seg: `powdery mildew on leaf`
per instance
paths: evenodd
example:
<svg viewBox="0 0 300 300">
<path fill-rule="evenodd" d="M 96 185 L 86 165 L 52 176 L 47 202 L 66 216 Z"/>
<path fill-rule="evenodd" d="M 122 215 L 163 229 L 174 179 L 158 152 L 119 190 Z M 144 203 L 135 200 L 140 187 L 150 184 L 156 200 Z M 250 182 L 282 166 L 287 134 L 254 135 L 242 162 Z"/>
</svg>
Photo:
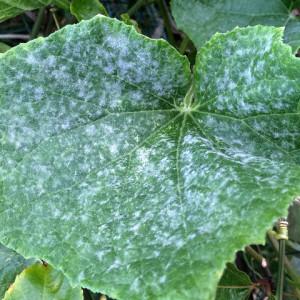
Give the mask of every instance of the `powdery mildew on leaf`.
<svg viewBox="0 0 300 300">
<path fill-rule="evenodd" d="M 300 45 L 300 37 L 299 30 L 300 24 L 299 19 L 293 13 L 293 9 L 294 1 L 290 0 L 285 1 L 277 0 L 267 0 L 269 1 L 254 0 L 250 1 L 246 0 L 211 0 L 207 1 L 203 0 L 172 0 L 172 12 L 179 28 L 186 32 L 198 49 L 217 32 L 225 32 L 231 30 L 237 26 L 244 26 L 261 24 L 263 25 L 282 26 L 286 26 L 285 36 L 284 40 L 296 50 Z"/>
<path fill-rule="evenodd" d="M 227 261 L 232 259 L 235 251 L 250 243 L 263 241 L 265 231 L 277 217 L 285 214 L 287 206 L 300 191 L 300 167 L 296 164 L 299 150 L 298 110 L 299 94 L 299 61 L 291 55 L 290 49 L 281 42 L 282 30 L 262 27 L 239 29 L 224 35 L 217 35 L 201 51 L 197 58 L 194 84 L 196 97 L 193 102 L 182 101 L 190 84 L 189 62 L 164 41 L 151 40 L 136 33 L 133 28 L 106 17 L 96 17 L 91 20 L 64 29 L 45 39 L 40 39 L 13 49 L 0 57 L 1 177 L 2 183 L 0 240 L 27 256 L 43 258 L 64 272 L 72 282 L 102 292 L 119 299 L 213 299 L 217 283 Z M 287 84 L 276 85 L 279 81 Z"/>
</svg>

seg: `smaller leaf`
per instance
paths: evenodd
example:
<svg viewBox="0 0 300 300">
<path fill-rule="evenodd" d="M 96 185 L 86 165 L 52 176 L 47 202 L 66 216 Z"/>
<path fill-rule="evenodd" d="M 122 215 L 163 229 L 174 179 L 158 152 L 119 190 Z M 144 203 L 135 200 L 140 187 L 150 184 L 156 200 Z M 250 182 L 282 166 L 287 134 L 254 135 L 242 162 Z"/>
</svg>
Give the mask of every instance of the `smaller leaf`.
<svg viewBox="0 0 300 300">
<path fill-rule="evenodd" d="M 76 17 L 78 21 L 90 19 L 98 14 L 102 14 L 103 15 L 108 16 L 108 14 L 104 6 L 97 0 L 73 0 L 70 7 L 71 11 L 72 14 Z"/>
<path fill-rule="evenodd" d="M 219 283 L 216 297 L 215 300 L 242 300 L 247 299 L 252 288 L 253 284 L 251 280 L 247 274 L 241 271 L 232 263 L 228 263 L 227 266 Z"/>
<path fill-rule="evenodd" d="M 284 41 L 285 42 L 289 44 L 292 48 L 293 52 L 295 52 L 299 49 L 300 43 L 300 17 L 294 17 L 288 22 L 285 28 Z"/>
<path fill-rule="evenodd" d="M 17 277 L 15 282 L 8 290 L 5 295 L 4 300 L 30 300 L 34 299 L 53 300 L 82 300 L 83 298 L 82 291 L 80 287 L 71 287 L 66 278 L 61 272 L 54 269 L 49 265 L 46 266 L 41 263 L 36 263 L 26 269 Z"/>
<path fill-rule="evenodd" d="M 11 47 L 4 43 L 0 42 L 0 53 L 3 53 L 10 49 Z"/>
<path fill-rule="evenodd" d="M 15 280 L 16 276 L 23 271 L 26 267 L 32 263 L 33 263 L 33 260 L 27 260 L 20 255 L 14 251 L 0 244 L 0 299 L 2 299 L 6 291 L 9 287 Z"/>
</svg>

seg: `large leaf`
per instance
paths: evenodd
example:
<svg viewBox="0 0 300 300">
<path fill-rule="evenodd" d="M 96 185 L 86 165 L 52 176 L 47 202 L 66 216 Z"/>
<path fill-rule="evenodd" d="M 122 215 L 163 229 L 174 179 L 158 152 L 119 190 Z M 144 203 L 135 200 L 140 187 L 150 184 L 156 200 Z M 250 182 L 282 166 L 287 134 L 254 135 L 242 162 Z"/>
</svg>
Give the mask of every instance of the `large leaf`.
<svg viewBox="0 0 300 300">
<path fill-rule="evenodd" d="M 68 5 L 68 0 L 0 0 L 0 22 L 1 22 L 18 15 L 24 12 L 25 11 L 33 10 L 49 4 L 51 4 L 49 3 L 55 4 L 65 9 L 68 9 L 69 3 Z"/>
<path fill-rule="evenodd" d="M 33 261 L 24 259 L 23 257 L 14 251 L 0 244 L 0 299 L 2 299 L 6 291 L 9 287 L 15 280 L 16 276 L 23 271 L 23 269 L 27 267 L 29 264 L 33 263 Z"/>
<path fill-rule="evenodd" d="M 72 288 L 69 284 L 67 280 L 61 272 L 54 269 L 49 265 L 46 266 L 40 263 L 36 263 L 23 271 L 16 279 L 14 283 L 5 294 L 4 300 L 31 300 L 35 299 L 40 300 L 40 299 L 47 300 L 81 300 L 83 299 L 81 287 Z"/>
<path fill-rule="evenodd" d="M 46 39 L 41 39 L 16 47 L 0 56 L 1 177 L 2 181 L 0 240 L 26 256 L 36 256 L 44 259 L 65 273 L 73 282 L 107 294 L 118 299 L 212 299 L 226 261 L 233 259 L 234 252 L 246 244 L 264 241 L 264 233 L 276 218 L 286 213 L 287 206 L 300 192 L 299 141 L 299 112 L 298 114 L 300 62 L 292 56 L 289 47 L 281 43 L 281 29 L 258 27 L 237 30 L 225 35 L 218 35 L 203 49 L 197 59 L 195 86 L 196 97 L 193 102 L 191 90 L 183 102 L 190 83 L 189 62 L 163 40 L 152 40 L 137 34 L 133 28 L 115 20 L 100 16 L 63 29 Z"/>
<path fill-rule="evenodd" d="M 187 1 L 183 0 L 172 0 L 172 11 L 177 24 L 179 28 L 186 32 L 198 48 L 202 46 L 215 32 L 225 32 L 230 30 L 237 26 L 243 26 L 260 24 L 278 26 L 286 26 L 285 41 L 296 49 L 300 46 L 300 18 L 296 18 L 292 13 L 293 5 L 293 0 L 288 0 L 284 1 L 278 0 L 270 0 L 266 1 L 258 0 L 254 0 L 250 1 L 246 0 L 191 0 Z"/>
</svg>

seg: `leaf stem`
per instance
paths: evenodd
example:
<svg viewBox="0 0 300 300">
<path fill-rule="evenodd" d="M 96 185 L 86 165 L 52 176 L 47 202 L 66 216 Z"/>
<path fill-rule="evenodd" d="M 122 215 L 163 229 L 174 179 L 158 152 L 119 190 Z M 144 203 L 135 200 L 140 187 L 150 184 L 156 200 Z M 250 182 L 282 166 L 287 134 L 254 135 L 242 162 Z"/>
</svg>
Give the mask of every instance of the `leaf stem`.
<svg viewBox="0 0 300 300">
<path fill-rule="evenodd" d="M 28 40 L 30 39 L 30 35 L 24 34 L 0 34 L 0 39 L 6 40 L 7 38 L 7 40 L 12 39 Z"/>
<path fill-rule="evenodd" d="M 45 9 L 45 7 L 43 7 L 39 9 L 36 20 L 33 27 L 30 37 L 30 39 L 33 39 L 37 37 L 43 20 Z"/>
<path fill-rule="evenodd" d="M 137 0 L 135 3 L 127 12 L 128 15 L 131 16 L 137 12 L 135 11 L 137 11 L 142 7 L 154 1 L 152 0 Z"/>
<path fill-rule="evenodd" d="M 184 54 L 186 50 L 189 45 L 190 41 L 189 37 L 186 35 L 184 35 L 184 36 L 181 43 L 179 47 L 179 52 L 182 54 Z"/>
<path fill-rule="evenodd" d="M 56 8 L 51 8 L 50 10 L 52 14 L 55 24 L 58 30 L 60 29 L 60 25 L 57 18 L 56 13 Z"/>
<path fill-rule="evenodd" d="M 298 283 L 299 281 L 298 275 L 297 274 L 293 269 L 293 268 L 288 259 L 285 255 L 283 260 L 285 269 L 286 272 L 292 280 Z M 275 238 L 274 233 L 271 229 L 267 233 L 267 235 L 277 253 L 279 253 L 280 247 L 278 240 Z M 295 288 L 295 292 L 298 300 L 299 299 L 300 300 L 300 290 L 297 288 Z"/>
<path fill-rule="evenodd" d="M 157 3 L 159 7 L 161 14 L 163 18 L 164 23 L 166 30 L 169 42 L 174 46 L 175 46 L 175 38 L 174 36 L 172 27 L 169 14 L 168 12 L 168 8 L 166 3 L 165 0 L 157 0 Z"/>
<path fill-rule="evenodd" d="M 284 267 L 285 249 L 285 241 L 284 239 L 280 239 L 279 242 L 279 253 L 278 272 L 277 282 L 276 295 L 276 299 L 278 300 L 282 300 L 283 298 L 283 293 L 284 275 Z"/>
</svg>

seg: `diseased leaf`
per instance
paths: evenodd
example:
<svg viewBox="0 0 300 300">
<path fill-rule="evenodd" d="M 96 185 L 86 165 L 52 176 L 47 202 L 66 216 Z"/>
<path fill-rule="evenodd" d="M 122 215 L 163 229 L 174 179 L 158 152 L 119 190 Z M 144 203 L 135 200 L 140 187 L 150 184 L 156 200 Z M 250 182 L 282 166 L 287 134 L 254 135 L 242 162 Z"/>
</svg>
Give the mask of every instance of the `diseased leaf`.
<svg viewBox="0 0 300 300">
<path fill-rule="evenodd" d="M 45 266 L 41 263 L 37 263 L 25 269 L 19 276 L 17 276 L 16 280 L 6 293 L 3 300 L 30 300 L 34 299 L 53 300 L 81 300 L 83 299 L 81 287 L 72 288 L 69 284 L 67 280 L 61 272 L 54 269 L 49 265 Z"/>
<path fill-rule="evenodd" d="M 282 30 L 260 26 L 236 30 L 224 35 L 217 35 L 200 51 L 195 69 L 196 76 L 194 81 L 195 99 L 191 89 L 184 99 L 191 82 L 188 60 L 164 41 L 147 39 L 122 22 L 100 16 L 73 26 L 68 26 L 45 39 L 40 39 L 17 47 L 0 56 L 0 102 L 1 136 L 0 175 L 2 180 L 0 240 L 25 255 L 42 258 L 63 271 L 72 282 L 119 299 L 190 299 L 213 299 L 226 262 L 232 260 L 236 250 L 243 248 L 246 244 L 263 242 L 265 233 L 275 219 L 285 214 L 289 203 L 300 193 L 299 128 L 300 121 L 298 112 L 300 63 L 291 53 L 290 48 L 282 43 Z"/>
<path fill-rule="evenodd" d="M 251 280 L 247 274 L 241 271 L 233 264 L 229 263 L 227 265 L 223 275 L 219 282 L 218 287 L 217 294 L 215 300 L 245 300 L 249 299 L 249 295 L 250 295 L 253 284 Z"/>
<path fill-rule="evenodd" d="M 22 272 L 24 268 L 25 268 L 32 263 L 33 263 L 33 260 L 27 260 L 25 259 L 20 255 L 14 251 L 0 244 L 0 299 L 2 299 L 3 298 L 6 291 L 9 287 L 15 280 L 15 278 L 18 274 Z"/>
<path fill-rule="evenodd" d="M 198 49 L 217 32 L 225 32 L 231 30 L 237 26 L 243 27 L 249 25 L 258 25 L 256 24 L 279 26 L 286 26 L 285 41 L 289 44 L 296 50 L 300 45 L 300 32 L 299 28 L 300 24 L 299 19 L 292 14 L 293 4 L 292 0 L 283 1 L 279 0 L 267 0 L 269 1 L 254 0 L 250 1 L 246 0 L 192 0 L 187 1 L 183 0 L 172 0 L 172 12 L 179 28 L 186 32 L 192 40 Z"/>
<path fill-rule="evenodd" d="M 104 6 L 98 1 L 100 0 L 73 0 L 70 7 L 71 12 L 80 22 L 80 20 L 89 19 L 97 15 L 98 14 L 102 14 L 107 16 L 108 14 Z"/>
<path fill-rule="evenodd" d="M 51 3 L 65 9 L 68 9 L 69 5 L 68 4 L 68 0 L 35 0 L 0 0 L 0 22 L 2 22 L 8 19 L 18 15 L 26 11 L 37 9 L 42 7 Z"/>
</svg>

